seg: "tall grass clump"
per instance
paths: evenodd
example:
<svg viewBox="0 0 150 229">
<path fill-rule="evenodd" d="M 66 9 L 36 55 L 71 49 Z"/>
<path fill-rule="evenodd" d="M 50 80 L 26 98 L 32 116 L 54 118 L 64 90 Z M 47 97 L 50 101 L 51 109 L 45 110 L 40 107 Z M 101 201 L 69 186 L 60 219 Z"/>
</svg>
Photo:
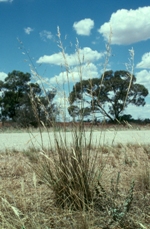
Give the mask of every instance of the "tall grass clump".
<svg viewBox="0 0 150 229">
<path fill-rule="evenodd" d="M 37 173 L 47 184 L 53 191 L 55 198 L 55 202 L 59 207 L 72 209 L 75 210 L 86 210 L 92 207 L 94 198 L 94 194 L 95 188 L 100 180 L 101 174 L 101 170 L 97 166 L 97 161 L 98 153 L 95 153 L 92 149 L 92 138 L 93 126 L 90 127 L 89 139 L 87 139 L 82 114 L 80 116 L 80 121 L 78 125 L 74 123 L 70 133 L 71 137 L 71 143 L 68 143 L 67 138 L 66 126 L 64 124 L 61 129 L 57 130 L 57 122 L 53 121 L 51 123 L 54 139 L 53 145 L 50 138 L 50 148 L 47 150 L 42 149 L 40 153 L 41 157 L 40 161 L 40 165 L 38 168 L 34 167 L 34 168 Z M 58 27 L 58 46 L 61 50 L 62 56 L 64 61 L 63 66 L 65 68 L 68 90 L 70 93 L 70 81 L 69 79 L 71 70 L 69 66 L 63 45 L 61 39 L 61 35 Z M 79 77 L 82 82 L 82 69 L 83 61 L 84 57 L 81 57 L 80 53 L 79 44 L 77 40 L 76 50 L 79 67 Z M 43 126 L 49 135 L 49 130 L 45 124 L 39 120 L 39 124 Z M 38 114 L 36 110 L 36 106 L 33 101 L 33 110 L 35 113 L 35 115 L 38 119 Z M 64 113 L 62 113 L 62 119 L 65 123 L 66 118 Z M 68 97 L 64 93 L 64 101 Z M 81 104 L 82 108 L 84 105 L 84 100 Z M 42 131 L 41 136 L 42 141 L 45 141 L 42 138 Z M 34 72 L 36 77 L 38 74 Z"/>
<path fill-rule="evenodd" d="M 34 165 L 34 169 L 40 178 L 42 180 L 50 187 L 53 192 L 56 206 L 66 209 L 81 211 L 86 211 L 98 209 L 101 211 L 103 210 L 112 216 L 112 220 L 121 222 L 129 210 L 133 199 L 133 191 L 134 183 L 132 183 L 129 194 L 121 208 L 117 206 L 115 198 L 111 198 L 110 193 L 105 190 L 101 182 L 101 178 L 104 167 L 104 162 L 98 163 L 98 158 L 101 152 L 96 150 L 96 147 L 93 147 L 93 139 L 92 139 L 94 128 L 93 124 L 90 127 L 89 134 L 89 138 L 87 139 L 85 127 L 82 114 L 80 114 L 80 120 L 79 124 L 74 126 L 71 133 L 72 140 L 70 144 L 68 143 L 67 138 L 66 126 L 64 126 L 61 131 L 57 131 L 57 122 L 51 122 L 54 136 L 54 141 L 53 146 L 50 138 L 50 148 L 47 150 L 41 149 L 40 154 L 41 156 L 39 160 L 38 166 Z M 70 93 L 70 81 L 71 69 L 68 63 L 67 57 L 61 39 L 61 35 L 58 27 L 58 46 L 61 50 L 62 56 L 64 61 L 63 66 L 64 67 L 68 86 L 68 90 Z M 79 46 L 79 42 L 77 41 L 76 49 L 78 64 L 78 69 L 80 81 L 82 82 L 83 76 L 83 72 L 84 56 L 81 56 Z M 110 54 L 110 44 L 106 45 L 107 53 L 104 66 L 104 70 L 105 72 Z M 49 134 L 49 130 L 45 124 L 39 121 Z M 84 108 L 84 99 L 81 103 L 81 108 Z M 61 116 L 65 123 L 65 113 Z M 38 114 L 34 108 L 35 115 L 38 119 Z M 119 178 L 117 181 L 117 188 L 119 184 Z M 68 95 L 64 95 L 65 101 Z M 41 135 L 42 142 L 44 140 Z M 130 88 L 130 82 L 129 87 Z"/>
<path fill-rule="evenodd" d="M 52 150 L 48 157 L 45 153 L 41 153 L 43 157 L 41 164 L 40 173 L 41 179 L 45 181 L 51 188 L 53 190 L 56 202 L 57 205 L 63 207 L 63 208 L 67 207 L 70 209 L 79 210 L 88 209 L 93 201 L 94 192 L 94 188 L 98 181 L 100 175 L 98 169 L 97 170 L 94 163 L 96 159 L 90 160 L 89 155 L 82 149 L 72 147 L 71 149 L 64 147 L 60 147 L 56 140 L 57 147 L 53 150 Z"/>
</svg>

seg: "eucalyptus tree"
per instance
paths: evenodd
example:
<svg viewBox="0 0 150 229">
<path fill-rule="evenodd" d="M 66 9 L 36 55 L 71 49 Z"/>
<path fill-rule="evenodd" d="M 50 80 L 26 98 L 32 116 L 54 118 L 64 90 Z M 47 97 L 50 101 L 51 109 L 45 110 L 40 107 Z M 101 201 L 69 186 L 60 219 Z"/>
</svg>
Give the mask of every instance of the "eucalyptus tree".
<svg viewBox="0 0 150 229">
<path fill-rule="evenodd" d="M 70 105 L 73 109 L 74 104 L 84 104 L 82 108 L 88 109 L 88 113 L 100 113 L 106 116 L 109 120 L 114 121 L 118 120 L 124 112 L 125 108 L 127 108 L 130 103 L 136 106 L 144 106 L 146 102 L 145 103 L 145 98 L 148 94 L 147 88 L 143 85 L 136 83 L 136 77 L 127 71 L 118 71 L 114 72 L 112 71 L 107 71 L 99 78 L 92 78 L 87 80 L 83 80 L 75 84 L 72 91 L 69 95 L 69 99 Z M 80 108 L 78 112 L 80 114 Z M 84 117 L 84 111 L 83 114 Z M 76 109 L 77 111 L 77 106 Z"/>
</svg>

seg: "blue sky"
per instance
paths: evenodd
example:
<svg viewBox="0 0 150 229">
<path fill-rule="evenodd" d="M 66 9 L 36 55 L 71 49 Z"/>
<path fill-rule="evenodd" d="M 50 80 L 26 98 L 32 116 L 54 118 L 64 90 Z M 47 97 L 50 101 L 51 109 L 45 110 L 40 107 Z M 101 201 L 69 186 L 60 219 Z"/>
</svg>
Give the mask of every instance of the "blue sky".
<svg viewBox="0 0 150 229">
<path fill-rule="evenodd" d="M 137 78 L 137 82 L 146 86 L 150 92 L 150 2 L 147 0 L 128 1 L 124 0 L 48 0 L 0 0 L 0 80 L 3 80 L 10 71 L 17 70 L 34 74 L 31 64 L 33 64 L 39 75 L 43 78 L 49 87 L 58 87 L 58 94 L 56 98 L 58 103 L 62 103 L 64 97 L 63 88 L 66 87 L 66 82 L 69 77 L 70 87 L 79 80 L 79 68 L 78 57 L 76 49 L 78 45 L 82 66 L 82 77 L 86 79 L 94 77 L 99 77 L 103 71 L 103 67 L 105 62 L 106 50 L 106 44 L 111 36 L 111 54 L 106 69 L 119 70 L 126 70 L 126 64 L 128 64 L 129 71 L 131 69 L 129 65 L 131 59 L 130 54 L 134 52 L 134 73 Z M 136 118 L 150 118 L 150 94 L 146 99 L 146 104 L 144 108 L 142 107 L 129 106 L 125 113 L 129 113 Z M 61 38 L 66 54 L 66 60 L 69 66 L 69 72 L 67 76 L 64 66 L 64 61 L 58 41 L 57 31 L 58 25 L 60 29 Z M 29 61 L 28 54 L 31 59 Z M 18 38 L 21 43 L 18 42 Z"/>
</svg>

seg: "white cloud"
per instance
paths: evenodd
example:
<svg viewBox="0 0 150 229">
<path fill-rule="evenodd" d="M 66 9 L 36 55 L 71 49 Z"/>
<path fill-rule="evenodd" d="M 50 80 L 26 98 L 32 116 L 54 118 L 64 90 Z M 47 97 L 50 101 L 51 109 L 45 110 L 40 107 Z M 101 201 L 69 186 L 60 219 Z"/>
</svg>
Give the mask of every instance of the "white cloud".
<svg viewBox="0 0 150 229">
<path fill-rule="evenodd" d="M 86 64 L 81 66 L 81 69 L 77 66 L 72 69 L 69 73 L 65 71 L 66 72 L 61 72 L 60 74 L 55 76 L 50 79 L 50 83 L 54 84 L 58 84 L 71 83 L 75 83 L 81 80 L 81 76 L 83 80 L 89 79 L 91 78 L 95 78 L 99 77 L 97 66 L 92 63 L 90 64 Z"/>
<path fill-rule="evenodd" d="M 146 6 L 148 7 L 139 8 L 135 10 L 130 9 L 130 10 L 123 9 L 119 10 L 111 15 L 110 21 L 103 24 L 98 31 L 101 35 L 102 34 L 105 39 L 108 40 L 110 35 L 110 29 L 112 32 L 111 43 L 120 45 L 123 44 L 130 44 L 141 41 L 145 40 L 150 39 L 150 6 Z"/>
<path fill-rule="evenodd" d="M 149 91 L 150 94 L 150 71 L 144 70 L 141 71 L 136 74 L 136 82 L 145 86 Z"/>
<path fill-rule="evenodd" d="M 0 72 L 0 80 L 4 81 L 4 80 L 8 75 L 6 73 L 2 72 Z"/>
<path fill-rule="evenodd" d="M 73 25 L 73 27 L 78 35 L 82 35 L 89 36 L 91 32 L 92 28 L 93 30 L 94 25 L 94 21 L 89 18 L 85 18 L 87 19 L 84 19 L 78 22 L 75 22 Z"/>
<path fill-rule="evenodd" d="M 68 120 L 69 122 L 70 118 L 70 117 L 68 113 L 68 109 L 67 109 L 69 105 L 69 103 L 68 98 L 69 94 L 67 94 L 62 91 L 62 92 L 57 94 L 54 99 L 54 101 L 56 104 L 59 110 L 59 112 L 60 112 L 58 116 L 56 117 L 58 121 L 65 121 L 63 120 L 67 121 Z"/>
<path fill-rule="evenodd" d="M 136 68 L 150 68 L 150 52 L 146 53 L 142 56 L 142 58 L 141 62 L 136 65 Z"/>
<path fill-rule="evenodd" d="M 62 91 L 61 93 L 57 94 L 55 98 L 54 97 L 54 102 L 56 102 L 58 107 L 63 108 L 67 108 L 69 106 L 68 95 L 63 93 Z"/>
<path fill-rule="evenodd" d="M 45 41 L 48 39 L 49 39 L 49 40 L 53 38 L 53 36 L 51 32 L 46 30 L 44 30 L 39 33 L 42 40 Z"/>
<path fill-rule="evenodd" d="M 92 50 L 92 49 L 88 47 L 84 47 L 83 49 L 79 49 L 78 52 L 73 53 L 75 54 L 66 54 L 66 60 L 69 66 L 78 65 L 79 63 L 78 57 L 78 53 L 79 53 L 81 61 L 82 62 L 91 62 L 96 61 L 103 57 L 104 53 L 100 53 L 95 50 Z M 57 53 L 56 53 L 49 56 L 47 55 L 45 55 L 41 57 L 37 60 L 37 63 L 41 64 L 42 63 L 58 65 L 65 65 L 65 61 L 61 52 Z"/>
<path fill-rule="evenodd" d="M 10 3 L 14 1 L 12 0 L 0 0 L 0 2 L 10 2 Z"/>
<path fill-rule="evenodd" d="M 26 27 L 28 28 L 24 28 L 25 33 L 29 35 L 33 30 L 31 27 Z"/>
<path fill-rule="evenodd" d="M 138 107 L 131 104 L 125 109 L 125 114 L 131 114 L 133 118 L 137 119 L 139 118 L 141 119 L 150 118 L 150 104 L 146 104 L 143 108 L 143 106 Z"/>
</svg>

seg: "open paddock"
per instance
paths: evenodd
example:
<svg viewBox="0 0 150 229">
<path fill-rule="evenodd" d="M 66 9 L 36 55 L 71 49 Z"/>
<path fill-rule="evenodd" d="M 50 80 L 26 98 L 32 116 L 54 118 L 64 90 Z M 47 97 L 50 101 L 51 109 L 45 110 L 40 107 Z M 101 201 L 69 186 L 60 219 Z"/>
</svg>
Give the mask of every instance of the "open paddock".
<svg viewBox="0 0 150 229">
<path fill-rule="evenodd" d="M 72 145 L 75 139 L 75 133 L 73 132 L 60 132 L 62 131 L 56 132 L 43 132 L 42 135 L 38 132 L 34 131 L 36 132 L 28 133 L 9 133 L 1 132 L 0 135 L 0 151 L 4 151 L 6 149 L 24 150 L 30 147 L 40 148 L 43 147 L 49 148 L 54 147 L 55 143 L 55 137 L 59 140 L 61 139 L 69 145 Z M 138 145 L 146 144 L 150 144 L 150 130 L 109 130 L 105 131 L 101 130 L 96 130 L 92 132 L 92 144 L 96 146 L 101 145 L 129 144 L 140 144 Z M 87 144 L 90 138 L 90 131 L 85 131 L 83 134 L 83 143 L 86 139 L 86 144 Z"/>
</svg>

